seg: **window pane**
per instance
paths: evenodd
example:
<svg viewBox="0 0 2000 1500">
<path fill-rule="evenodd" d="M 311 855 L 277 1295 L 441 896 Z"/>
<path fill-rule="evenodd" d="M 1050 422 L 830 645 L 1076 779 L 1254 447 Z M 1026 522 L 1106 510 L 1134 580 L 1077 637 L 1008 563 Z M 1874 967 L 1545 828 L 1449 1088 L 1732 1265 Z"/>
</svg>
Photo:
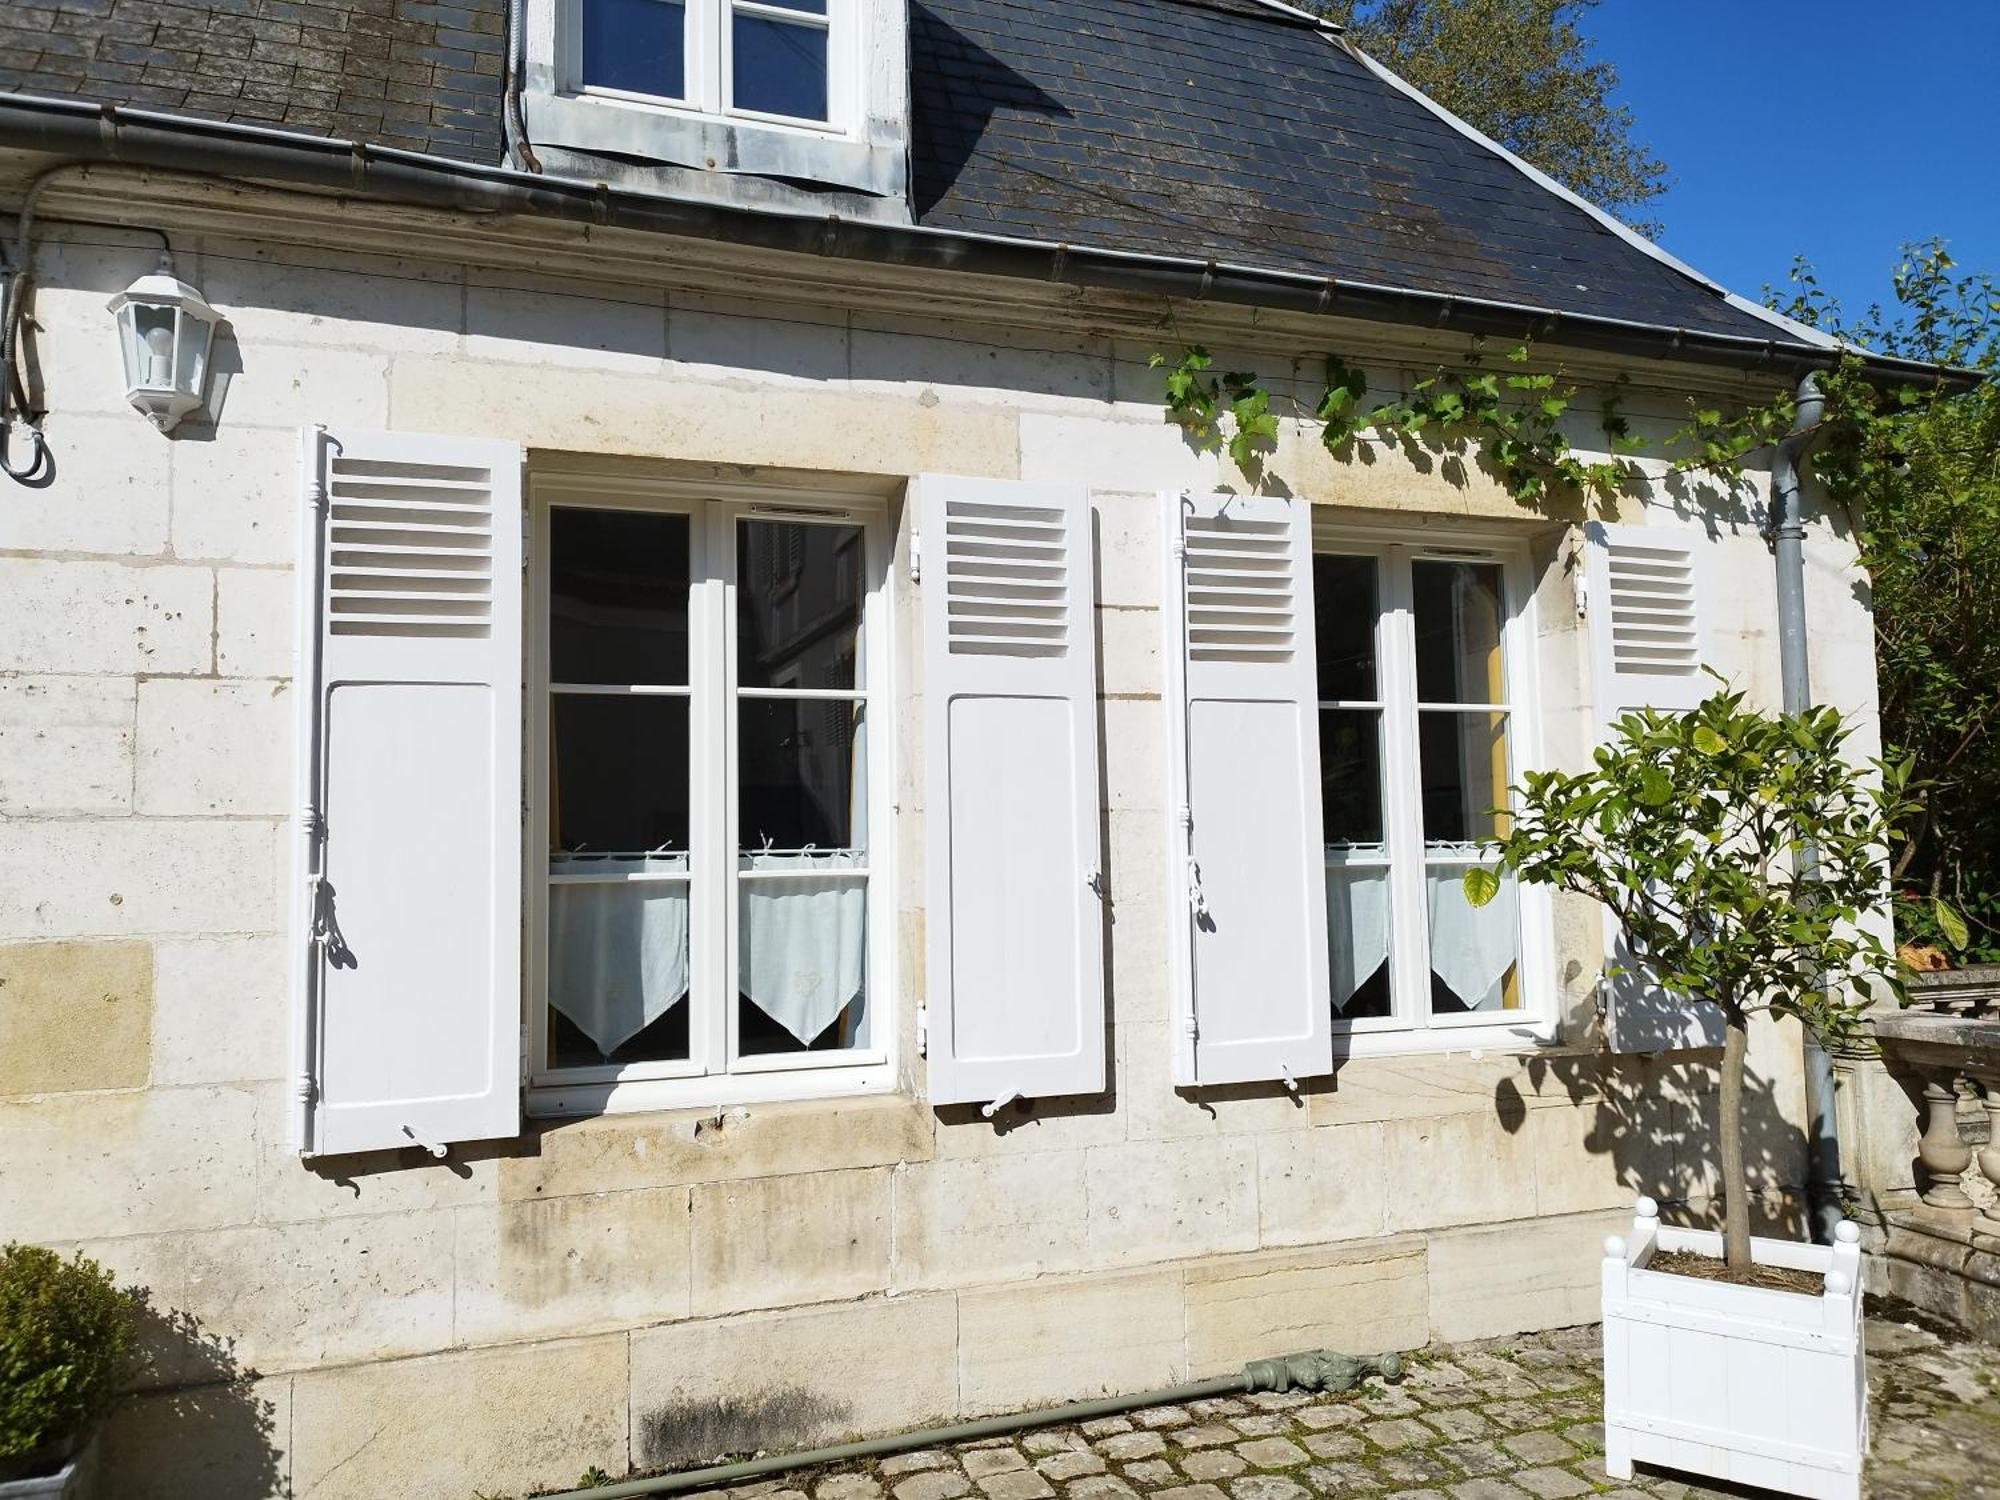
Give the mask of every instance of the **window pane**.
<svg viewBox="0 0 2000 1500">
<path fill-rule="evenodd" d="M 1502 571 L 1497 564 L 1437 561 L 1414 561 L 1412 571 L 1418 697 L 1420 702 L 1500 704 L 1505 702 L 1500 629 L 1503 617 Z"/>
<path fill-rule="evenodd" d="M 822 15 L 827 14 L 827 0 L 757 0 L 757 3 L 770 7 L 795 11 L 803 14 Z"/>
<path fill-rule="evenodd" d="M 739 849 L 746 851 L 792 852 L 809 848 L 819 851 L 866 848 L 865 729 L 860 705 L 850 700 L 746 699 L 739 701 Z"/>
<path fill-rule="evenodd" d="M 1423 829 L 1426 846 L 1469 844 L 1497 837 L 1501 830 L 1494 810 L 1505 805 L 1508 785 L 1507 714 L 1499 712 L 1426 710 L 1419 714 L 1419 731 Z"/>
<path fill-rule="evenodd" d="M 1330 846 L 1379 845 L 1383 838 L 1380 712 L 1373 710 L 1322 710 L 1320 744 L 1324 841 Z"/>
<path fill-rule="evenodd" d="M 653 859 L 555 862 L 555 874 L 587 869 L 605 880 L 560 879 L 549 887 L 548 997 L 550 1005 L 550 1057 L 555 1066 L 591 1066 L 638 1061 L 679 1060 L 688 1057 L 688 1005 L 690 975 L 688 859 L 685 853 Z"/>
<path fill-rule="evenodd" d="M 685 98 L 685 7 L 674 0 L 583 0 L 582 33 L 582 80 L 585 85 L 676 99 Z"/>
<path fill-rule="evenodd" d="M 864 560 L 862 527 L 744 520 L 738 530 L 737 577 L 738 683 L 742 686 L 853 690 L 862 685 L 859 660 Z"/>
<path fill-rule="evenodd" d="M 744 1056 L 864 1047 L 870 1038 L 866 992 L 866 876 L 850 873 L 866 861 L 860 853 L 776 853 L 749 853 L 740 857 L 739 896 L 740 905 L 738 1049 Z"/>
<path fill-rule="evenodd" d="M 1329 972 L 1335 1012 L 1347 1020 L 1385 1015 L 1390 1013 L 1390 871 L 1386 865 L 1350 863 L 1347 852 L 1329 847 L 1326 857 L 1326 896 L 1328 908 Z"/>
<path fill-rule="evenodd" d="M 690 519 L 685 516 L 623 511 L 555 508 L 550 518 L 550 680 L 557 683 L 683 685 L 688 682 L 688 648 Z"/>
<path fill-rule="evenodd" d="M 551 698 L 549 818 L 552 864 L 557 853 L 571 855 L 562 868 L 581 868 L 576 855 L 600 858 L 668 850 L 686 853 L 689 848 L 689 704 L 685 698 L 646 696 L 624 697 L 559 694 Z"/>
<path fill-rule="evenodd" d="M 1472 908 L 1464 896 L 1463 879 L 1467 864 L 1434 864 L 1426 870 L 1431 978 L 1431 1004 L 1434 1015 L 1521 1009 L 1518 964 L 1518 891 L 1513 875 L 1502 875 L 1497 895 L 1484 907 Z"/>
<path fill-rule="evenodd" d="M 1369 557 L 1315 555 L 1314 560 L 1314 600 L 1319 699 L 1323 701 L 1378 700 L 1379 694 L 1374 638 L 1378 614 L 1377 561 Z"/>
<path fill-rule="evenodd" d="M 732 49 L 732 102 L 737 108 L 809 120 L 825 121 L 828 113 L 827 32 L 823 26 L 796 24 L 738 11 L 733 18 Z"/>
</svg>

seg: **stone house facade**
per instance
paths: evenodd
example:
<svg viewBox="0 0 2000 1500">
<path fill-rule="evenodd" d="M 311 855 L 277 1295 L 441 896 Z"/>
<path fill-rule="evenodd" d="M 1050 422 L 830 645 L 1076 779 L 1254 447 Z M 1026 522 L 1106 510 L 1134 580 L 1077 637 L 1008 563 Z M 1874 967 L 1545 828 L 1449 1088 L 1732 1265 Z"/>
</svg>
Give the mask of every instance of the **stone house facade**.
<svg viewBox="0 0 2000 1500">
<path fill-rule="evenodd" d="M 1229 262 L 1286 270 L 1291 252 L 1256 206 L 1313 182 L 1193 194 L 1179 269 L 1129 248 L 1173 216 L 1127 178 L 1089 189 L 1094 69 L 1049 65 L 1048 19 L 1005 3 L 831 6 L 828 114 L 867 116 L 836 143 L 759 140 L 718 106 L 618 123 L 617 98 L 551 82 L 568 15 L 526 7 L 519 74 L 542 174 L 508 167 L 504 8 L 317 3 L 239 36 L 227 7 L 115 5 L 53 12 L 31 71 L 0 80 L 0 200 L 35 205 L 22 349 L 54 474 L 0 494 L 0 1237 L 82 1248 L 149 1292 L 151 1365 L 104 1437 L 118 1494 L 488 1494 L 1165 1384 L 1303 1346 L 1371 1352 L 1591 1320 L 1599 1243 L 1641 1191 L 1707 1213 L 1713 1093 L 1686 1037 L 1607 1047 L 1596 910 L 1512 892 L 1495 929 L 1450 902 L 1492 802 L 1524 767 L 1578 765 L 1626 691 L 1609 616 L 1619 559 L 1666 549 L 1700 660 L 1770 705 L 1779 693 L 1763 475 L 1731 494 L 1650 473 L 1606 531 L 1573 507 L 1522 508 L 1479 464 L 1374 445 L 1329 455 L 1307 417 L 1331 350 L 1390 392 L 1510 317 L 1592 395 L 1615 389 L 1643 433 L 1827 357 L 1808 335 L 1728 301 L 1370 71 L 1326 28 L 1248 0 L 1117 0 L 1151 48 L 1253 45 L 1405 110 L 1410 152 L 1443 151 L 1404 207 L 1488 224 L 1485 265 L 1311 242 L 1323 303 L 1276 279 L 1227 289 Z M 163 236 L 178 274 L 223 315 L 200 410 L 163 435 L 132 412 L 105 301 L 155 266 Z M 1196 339 L 1294 404 L 1250 473 L 1166 420 L 1157 350 Z M 1815 684 L 1874 737 L 1866 584 L 1839 519 L 1814 513 L 1808 550 Z M 1805 1169 L 1798 1037 L 1775 1028 L 1757 1038 L 1754 1163 L 1769 1215 L 1795 1221 Z M 981 185 L 1076 150 L 1047 203 Z M 332 141 L 353 96 L 407 157 Z M 1438 183 L 1476 170 L 1511 196 L 1430 207 Z M 1603 285 L 1572 308 L 1535 236 Z M 1066 46 L 1131 51 L 1073 16 Z"/>
</svg>

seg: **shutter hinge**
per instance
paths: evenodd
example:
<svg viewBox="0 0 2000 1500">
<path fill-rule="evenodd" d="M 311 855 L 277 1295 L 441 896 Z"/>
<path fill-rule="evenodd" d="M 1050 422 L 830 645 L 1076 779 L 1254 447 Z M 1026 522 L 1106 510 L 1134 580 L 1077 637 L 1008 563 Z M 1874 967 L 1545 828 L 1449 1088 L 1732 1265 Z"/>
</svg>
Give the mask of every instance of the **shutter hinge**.
<svg viewBox="0 0 2000 1500">
<path fill-rule="evenodd" d="M 920 1056 L 928 1056 L 929 1026 L 929 1013 L 927 1004 L 920 1004 L 917 1008 L 917 1047 Z"/>
<path fill-rule="evenodd" d="M 1086 887 L 1101 901 L 1107 898 L 1107 889 L 1102 870 L 1093 869 L 1088 872 L 1085 878 Z"/>
<path fill-rule="evenodd" d="M 922 538 L 921 533 L 913 530 L 910 545 L 910 580 L 914 583 L 921 583 L 922 561 Z"/>
<path fill-rule="evenodd" d="M 531 536 L 531 524 L 530 517 L 527 511 L 523 510 L 520 516 L 521 538 L 521 569 L 525 574 L 528 565 Z"/>
</svg>

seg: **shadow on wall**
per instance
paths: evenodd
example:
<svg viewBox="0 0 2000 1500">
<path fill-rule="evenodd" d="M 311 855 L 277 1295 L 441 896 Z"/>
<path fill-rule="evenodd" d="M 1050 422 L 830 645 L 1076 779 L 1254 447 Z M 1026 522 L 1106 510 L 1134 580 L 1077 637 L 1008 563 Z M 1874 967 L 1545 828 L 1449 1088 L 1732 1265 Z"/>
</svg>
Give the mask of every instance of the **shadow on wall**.
<svg viewBox="0 0 2000 1500">
<path fill-rule="evenodd" d="M 106 1492 L 131 1500 L 199 1495 L 208 1500 L 256 1500 L 289 1492 L 280 1447 L 280 1409 L 251 1370 L 243 1368 L 234 1357 L 233 1343 L 206 1332 L 191 1313 L 156 1306 L 149 1288 L 135 1288 L 139 1342 L 146 1363 L 141 1377 L 157 1387 L 131 1394 L 111 1415 L 105 1429 L 101 1459 L 107 1478 Z"/>
<path fill-rule="evenodd" d="M 1592 1111 L 1582 1148 L 1591 1157 L 1610 1157 L 1617 1181 L 1632 1192 L 1656 1198 L 1670 1223 L 1720 1228 L 1723 1210 L 1719 1149 L 1719 1048 L 1649 1055 L 1608 1053 L 1527 1060 L 1524 1079 L 1538 1094 L 1551 1086 L 1564 1090 L 1574 1106 Z M 1785 1116 L 1774 1084 L 1752 1073 L 1744 1082 L 1744 1159 L 1754 1231 L 1789 1237 L 1804 1236 L 1804 1143 L 1800 1127 Z M 1526 1127 L 1530 1106 L 1518 1082 L 1508 1077 L 1494 1087 L 1495 1118 L 1510 1135 Z"/>
</svg>

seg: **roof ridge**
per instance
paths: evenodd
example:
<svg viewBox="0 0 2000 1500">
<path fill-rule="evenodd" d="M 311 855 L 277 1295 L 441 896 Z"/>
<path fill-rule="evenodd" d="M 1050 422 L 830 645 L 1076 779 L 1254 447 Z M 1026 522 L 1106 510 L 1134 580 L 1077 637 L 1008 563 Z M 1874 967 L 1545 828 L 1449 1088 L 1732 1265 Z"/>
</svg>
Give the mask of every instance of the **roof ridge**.
<svg viewBox="0 0 2000 1500">
<path fill-rule="evenodd" d="M 1830 349 L 1845 347 L 1842 342 L 1732 291 L 1647 238 L 1484 133 L 1386 67 L 1342 33 L 1331 39 L 1378 77 L 1423 106 L 1456 131 L 1505 160 L 1539 186 L 1586 213 L 1596 223 L 1637 250 L 1723 299 L 1729 306 L 1776 327 L 1792 337 L 1813 346 Z"/>
</svg>

